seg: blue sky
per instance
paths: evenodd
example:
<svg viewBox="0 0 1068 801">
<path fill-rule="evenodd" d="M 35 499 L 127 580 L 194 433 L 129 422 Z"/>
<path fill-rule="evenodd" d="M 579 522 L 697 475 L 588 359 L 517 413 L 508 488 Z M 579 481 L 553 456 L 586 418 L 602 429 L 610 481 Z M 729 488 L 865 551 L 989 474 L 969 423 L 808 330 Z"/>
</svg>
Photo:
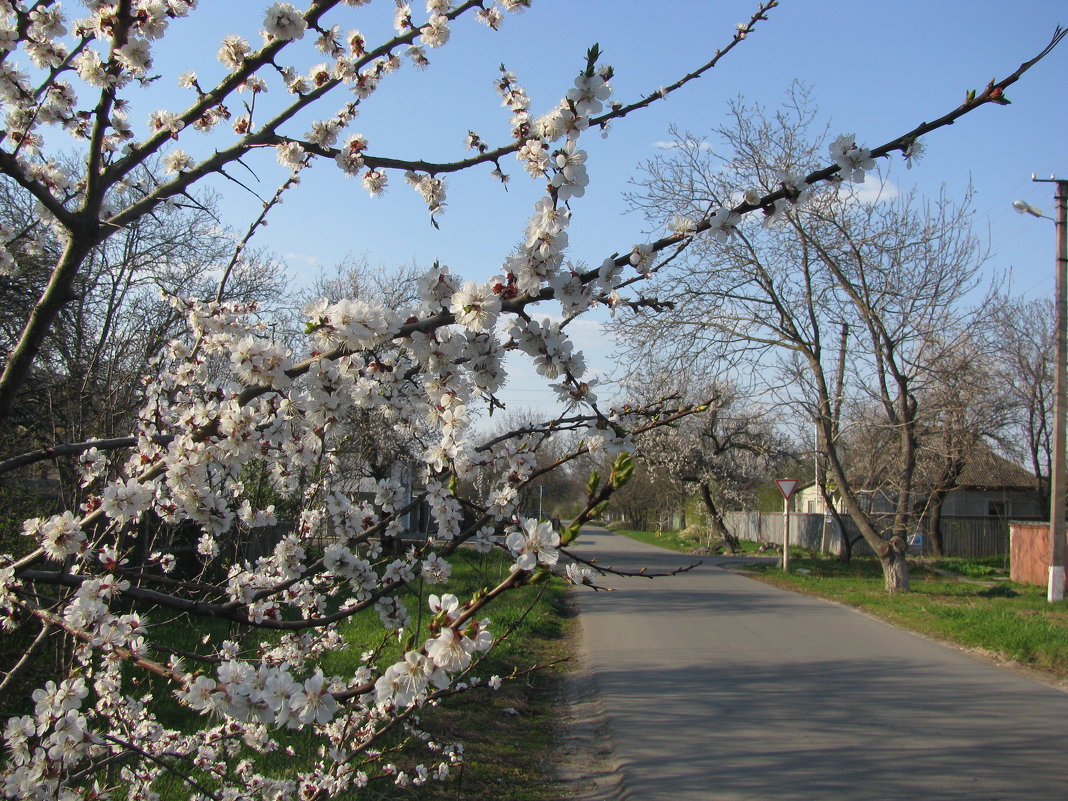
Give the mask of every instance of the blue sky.
<svg viewBox="0 0 1068 801">
<path fill-rule="evenodd" d="M 981 89 L 991 77 L 1001 78 L 1044 46 L 1058 22 L 1068 24 L 1068 9 L 1060 2 L 806 0 L 788 0 L 715 70 L 656 106 L 617 123 L 608 137 L 586 136 L 591 183 L 585 197 L 573 203 L 570 259 L 592 265 L 645 239 L 640 218 L 625 214 L 621 196 L 640 163 L 654 155 L 670 124 L 702 135 L 721 120 L 728 101 L 740 94 L 770 107 L 779 103 L 794 78 L 807 82 L 833 133 L 854 132 L 859 143 L 875 146 L 960 104 L 969 88 Z M 739 0 L 653 4 L 629 0 L 536 0 L 532 9 L 508 18 L 498 34 L 472 22 L 455 25 L 449 45 L 431 53 L 431 67 L 423 73 L 408 66 L 386 80 L 356 121 L 375 155 L 449 160 L 463 156 L 463 138 L 470 127 L 493 146 L 507 140 L 507 118 L 492 85 L 502 61 L 519 76 L 538 114 L 554 105 L 569 86 L 595 41 L 616 70 L 615 97 L 629 103 L 706 61 L 713 50 L 728 43 L 735 24 L 750 16 L 756 4 Z M 387 196 L 374 199 L 327 163 L 307 172 L 299 192 L 290 196 L 258 241 L 284 257 L 298 283 L 349 254 L 382 265 L 441 261 L 466 278 L 484 279 L 495 273 L 517 239 L 540 191 L 511 158 L 503 166 L 514 178 L 506 193 L 484 170 L 448 178 L 448 210 L 434 231 L 416 194 L 394 175 Z M 1012 289 L 1033 298 L 1053 294 L 1053 224 L 1014 213 L 1010 203 L 1020 197 L 1052 214 L 1052 187 L 1031 182 L 1030 174 L 1068 176 L 1067 45 L 1063 45 L 1008 92 L 1013 105 L 982 108 L 954 126 L 927 137 L 925 158 L 910 172 L 895 165 L 890 180 L 935 195 L 943 183 L 951 196 L 961 196 L 970 181 L 975 189 L 976 229 L 991 240 L 990 276 L 1012 270 Z M 173 41 L 157 56 L 155 68 L 172 87 L 178 72 L 193 67 L 206 79 L 222 70 L 213 58 L 222 35 L 239 32 L 253 39 L 261 24 L 263 3 L 251 0 L 203 3 L 194 17 L 175 27 Z M 506 399 L 518 405 L 541 406 L 551 396 L 519 364 Z M 610 369 L 610 345 L 592 322 L 574 331 L 597 369 Z M 360 10 L 342 29 L 359 28 L 371 37 L 391 24 L 391 3 Z M 243 224 L 255 204 L 222 185 L 233 224 Z M 264 153 L 262 192 L 269 194 L 281 172 Z"/>
</svg>

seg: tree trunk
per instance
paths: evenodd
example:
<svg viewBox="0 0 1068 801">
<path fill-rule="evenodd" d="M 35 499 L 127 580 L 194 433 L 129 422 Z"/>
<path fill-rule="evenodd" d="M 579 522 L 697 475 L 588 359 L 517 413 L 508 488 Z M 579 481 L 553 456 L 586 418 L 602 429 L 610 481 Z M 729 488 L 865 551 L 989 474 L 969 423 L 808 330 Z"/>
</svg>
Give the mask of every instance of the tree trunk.
<svg viewBox="0 0 1068 801">
<path fill-rule="evenodd" d="M 820 487 L 824 500 L 825 508 L 834 520 L 840 543 L 840 552 L 838 556 L 838 561 L 843 564 L 848 564 L 851 558 L 853 542 L 850 538 L 842 516 L 834 504 L 834 500 L 826 490 L 825 485 Z"/>
<path fill-rule="evenodd" d="M 848 533 L 842 525 L 838 525 L 838 529 L 840 542 L 840 552 L 838 556 L 838 561 L 843 564 L 848 564 L 851 559 L 854 540 L 851 540 Z"/>
<path fill-rule="evenodd" d="M 897 494 L 895 501 L 894 519 L 891 534 L 891 540 L 899 538 L 906 542 L 915 517 L 913 498 L 917 446 L 915 432 L 915 410 L 906 393 L 902 391 L 898 401 L 900 405 L 898 423 L 898 439 L 901 464 L 894 488 Z M 887 590 L 893 592 L 894 588 L 887 584 Z"/>
<path fill-rule="evenodd" d="M 933 556 L 940 557 L 944 556 L 944 545 L 941 528 L 942 512 L 946 491 L 941 489 L 936 489 L 931 495 L 928 507 L 928 513 L 926 531 L 927 541 L 929 542 L 930 552 Z"/>
<path fill-rule="evenodd" d="M 100 241 L 102 237 L 95 231 L 79 235 L 76 231 L 71 233 L 64 251 L 59 258 L 44 292 L 33 309 L 15 346 L 7 356 L 7 361 L 0 373 L 0 420 L 6 419 L 11 413 L 19 392 L 30 374 L 35 360 L 56 318 L 67 304 L 76 299 L 74 284 L 87 255 Z"/>
<path fill-rule="evenodd" d="M 830 412 L 830 400 L 821 363 L 816 355 L 809 352 L 808 357 L 814 380 L 819 389 L 821 413 L 816 419 L 819 445 L 825 455 L 825 468 L 838 487 L 845 510 L 856 524 L 862 537 L 880 557 L 884 571 L 885 587 L 888 592 L 909 592 L 909 583 L 907 566 L 903 554 L 907 544 L 901 532 L 907 531 L 907 519 L 901 519 L 901 531 L 888 538 L 876 529 L 871 518 L 864 510 L 842 464 L 835 443 L 835 433 Z M 914 451 L 906 448 L 905 459 L 914 461 Z M 907 493 L 911 487 L 911 473 L 908 473 L 909 483 L 904 489 Z M 905 439 L 905 445 L 915 445 L 911 439 Z M 890 554 L 898 552 L 902 555 L 898 558 Z M 845 546 L 843 550 L 849 552 L 849 546 Z"/>
<path fill-rule="evenodd" d="M 885 587 L 890 593 L 911 591 L 905 548 L 906 544 L 899 537 L 894 537 L 888 545 L 888 551 L 880 560 L 883 571 Z"/>
<path fill-rule="evenodd" d="M 708 517 L 708 523 L 713 535 L 709 541 L 714 542 L 719 538 L 726 542 L 732 554 L 740 553 L 741 547 L 738 538 L 730 533 L 726 527 L 719 510 L 713 500 L 709 486 L 706 482 L 699 482 L 700 492 Z"/>
<path fill-rule="evenodd" d="M 828 449 L 828 468 L 837 485 L 847 512 L 856 524 L 862 537 L 880 558 L 883 569 L 886 591 L 891 592 L 909 592 L 910 588 L 907 564 L 904 558 L 907 542 L 904 537 L 896 534 L 888 538 L 877 531 L 870 517 L 866 514 L 849 482 L 837 454 L 833 449 Z M 848 539 L 843 525 L 843 550 L 847 552 L 851 551 L 851 544 L 845 544 Z"/>
</svg>

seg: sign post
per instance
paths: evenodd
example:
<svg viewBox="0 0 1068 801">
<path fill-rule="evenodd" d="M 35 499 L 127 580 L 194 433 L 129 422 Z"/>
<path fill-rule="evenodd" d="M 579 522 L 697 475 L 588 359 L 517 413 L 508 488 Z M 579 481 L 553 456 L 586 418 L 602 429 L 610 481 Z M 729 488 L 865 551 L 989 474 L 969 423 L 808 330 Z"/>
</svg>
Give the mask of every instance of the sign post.
<svg viewBox="0 0 1068 801">
<path fill-rule="evenodd" d="M 789 502 L 799 482 L 797 479 L 776 479 L 775 482 L 784 498 L 784 539 L 782 557 L 782 568 L 784 572 L 788 572 L 789 568 L 789 524 L 790 520 L 789 511 Z"/>
</svg>

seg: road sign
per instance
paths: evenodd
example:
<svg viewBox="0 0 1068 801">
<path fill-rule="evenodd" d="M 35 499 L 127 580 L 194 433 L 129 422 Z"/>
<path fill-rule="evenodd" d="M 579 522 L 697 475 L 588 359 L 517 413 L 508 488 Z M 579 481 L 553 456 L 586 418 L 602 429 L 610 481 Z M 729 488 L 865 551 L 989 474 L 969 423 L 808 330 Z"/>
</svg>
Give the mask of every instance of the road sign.
<svg viewBox="0 0 1068 801">
<path fill-rule="evenodd" d="M 775 482 L 777 485 L 785 500 L 789 500 L 793 494 L 799 482 L 797 479 L 776 479 Z"/>
</svg>

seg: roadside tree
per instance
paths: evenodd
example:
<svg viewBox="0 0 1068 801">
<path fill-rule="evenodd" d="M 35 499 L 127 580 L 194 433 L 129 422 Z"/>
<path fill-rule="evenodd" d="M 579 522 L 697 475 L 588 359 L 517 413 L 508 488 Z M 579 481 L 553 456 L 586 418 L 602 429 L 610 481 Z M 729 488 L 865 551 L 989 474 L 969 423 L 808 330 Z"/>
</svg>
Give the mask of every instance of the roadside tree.
<svg viewBox="0 0 1068 801">
<path fill-rule="evenodd" d="M 686 387 L 684 379 L 670 376 L 650 383 L 660 390 L 676 386 L 675 394 L 682 406 L 699 406 L 698 411 L 674 425 L 656 430 L 639 441 L 634 455 L 652 473 L 662 475 L 680 488 L 682 496 L 695 492 L 700 501 L 709 531 L 709 543 L 724 542 L 732 553 L 740 551 L 740 543 L 725 525 L 724 512 L 731 509 L 752 508 L 755 491 L 768 480 L 773 465 L 782 460 L 788 450 L 782 437 L 777 435 L 767 412 L 743 397 L 734 385 L 726 382 L 714 382 L 708 386 Z"/>
<path fill-rule="evenodd" d="M 1010 454 L 1026 463 L 1036 477 L 1042 508 L 1049 508 L 1049 485 L 1052 462 L 1052 436 L 1055 311 L 1053 300 L 1047 299 L 1025 300 L 1020 298 L 1002 297 L 994 305 L 991 337 L 997 349 L 995 368 L 997 382 L 1009 394 L 1011 433 L 1005 437 L 1005 445 Z"/>
<path fill-rule="evenodd" d="M 960 481 L 970 461 L 976 461 L 986 449 L 1005 440 L 1012 414 L 1012 393 L 1000 379 L 993 345 L 980 334 L 972 332 L 955 337 L 956 346 L 947 352 L 940 363 L 931 366 L 934 376 L 920 396 L 921 422 L 918 433 L 920 480 L 918 490 L 923 503 L 920 513 L 925 522 L 926 535 L 933 556 L 944 555 L 942 531 L 942 510 L 948 493 L 960 487 Z M 985 325 L 980 320 L 977 328 L 981 330 Z"/>
<path fill-rule="evenodd" d="M 921 412 L 918 400 L 937 374 L 937 367 L 958 344 L 940 333 L 965 330 L 972 311 L 965 303 L 985 254 L 969 226 L 968 200 L 956 204 L 943 196 L 932 203 L 913 194 L 866 199 L 852 190 L 866 179 L 882 186 L 869 153 L 846 136 L 831 139 L 817 123 L 817 113 L 803 87 L 794 86 L 783 109 L 774 114 L 740 100 L 732 104 L 729 124 L 715 129 L 723 157 L 692 134 L 675 133 L 674 147 L 647 164 L 632 202 L 652 221 L 672 219 L 683 229 L 710 209 L 728 206 L 733 198 L 761 196 L 778 189 L 785 197 L 765 207 L 763 225 L 723 215 L 716 234 L 690 245 L 656 274 L 645 293 L 673 306 L 673 312 L 620 317 L 617 324 L 631 332 L 626 339 L 636 360 L 648 359 L 670 341 L 668 359 L 682 366 L 727 359 L 745 365 L 762 393 L 792 406 L 815 426 L 820 461 L 866 541 L 880 557 L 889 591 L 909 589 L 905 550 L 914 518 L 913 487 Z M 860 501 L 838 448 L 843 400 L 875 405 L 894 451 L 894 519 L 889 531 L 878 526 Z M 840 182 L 816 189 L 803 180 L 826 153 L 843 168 Z M 910 141 L 904 150 L 909 160 L 918 156 L 919 146 Z"/>
</svg>

